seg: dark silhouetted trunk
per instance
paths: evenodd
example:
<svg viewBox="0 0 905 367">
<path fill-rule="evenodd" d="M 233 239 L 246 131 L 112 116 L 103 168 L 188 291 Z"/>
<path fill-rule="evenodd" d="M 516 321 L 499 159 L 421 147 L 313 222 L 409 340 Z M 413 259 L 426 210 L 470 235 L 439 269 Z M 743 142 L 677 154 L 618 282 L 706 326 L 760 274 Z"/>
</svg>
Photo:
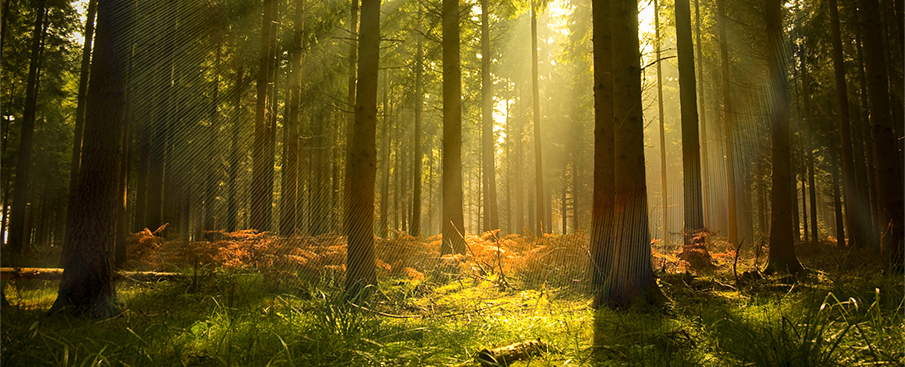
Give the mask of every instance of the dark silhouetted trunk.
<svg viewBox="0 0 905 367">
<path fill-rule="evenodd" d="M 294 234 L 297 226 L 299 138 L 299 110 L 301 99 L 302 59 L 304 32 L 304 9 L 306 5 L 305 0 L 295 3 L 296 10 L 293 22 L 293 42 L 290 54 L 291 75 L 288 85 L 289 91 L 289 113 L 284 127 L 283 144 L 283 169 L 281 179 L 281 200 L 280 233 L 285 236 L 290 236 Z"/>
<path fill-rule="evenodd" d="M 461 83 L 459 31 L 459 0 L 442 0 L 442 45 L 443 111 L 442 168 L 442 234 L 441 255 L 450 254 L 465 254 L 463 203 L 462 164 L 461 155 L 462 138 L 461 103 Z"/>
<path fill-rule="evenodd" d="M 274 0 L 263 0 L 263 13 L 261 47 L 259 57 L 259 66 L 257 84 L 257 95 L 255 125 L 251 190 L 250 228 L 260 231 L 266 231 L 270 229 L 271 221 L 273 193 L 270 189 L 273 182 L 267 183 L 273 168 L 273 155 L 268 155 L 273 146 L 271 126 L 271 116 L 274 112 L 271 97 L 271 71 L 273 50 L 271 39 L 274 35 L 273 28 Z"/>
<path fill-rule="evenodd" d="M 613 200 L 614 168 L 614 159 L 613 80 L 612 70 L 613 66 L 611 16 L 613 8 L 608 2 L 593 2 L 593 55 L 595 123 L 594 134 L 594 173 L 592 207 L 590 248 L 591 268 L 591 288 L 594 296 L 592 305 L 596 308 L 604 304 L 605 285 L 612 266 L 614 246 Z"/>
</svg>

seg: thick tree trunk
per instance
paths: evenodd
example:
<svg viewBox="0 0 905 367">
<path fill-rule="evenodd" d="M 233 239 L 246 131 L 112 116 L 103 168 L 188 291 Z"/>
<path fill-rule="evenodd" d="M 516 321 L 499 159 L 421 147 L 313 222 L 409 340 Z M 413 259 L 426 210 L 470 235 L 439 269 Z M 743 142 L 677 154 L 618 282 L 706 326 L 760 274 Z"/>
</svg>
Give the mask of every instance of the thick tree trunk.
<svg viewBox="0 0 905 367">
<path fill-rule="evenodd" d="M 490 71 L 491 61 L 489 15 L 490 9 L 488 0 L 481 0 L 481 20 L 482 24 L 481 29 L 482 79 L 482 152 L 483 174 L 484 206 L 485 210 L 484 217 L 484 230 L 487 231 L 499 228 L 495 175 L 495 165 L 494 161 L 495 151 L 493 124 L 493 94 L 492 90 L 493 84 Z"/>
<path fill-rule="evenodd" d="M 354 297 L 360 296 L 366 287 L 376 284 L 374 224 L 374 193 L 376 174 L 376 146 L 377 96 L 380 32 L 380 0 L 363 0 L 361 10 L 361 34 L 358 51 L 359 57 L 358 83 L 356 95 L 355 118 L 351 140 L 348 145 L 350 153 L 349 167 L 347 181 L 350 187 L 345 219 L 348 236 L 347 273 L 345 283 L 347 295 Z"/>
<path fill-rule="evenodd" d="M 461 152 L 462 143 L 461 98 L 461 83 L 459 31 L 459 0 L 443 0 L 442 5 L 443 106 L 442 173 L 442 188 L 443 192 L 442 209 L 442 234 L 441 255 L 450 254 L 465 254 L 463 203 L 462 167 Z"/>
<path fill-rule="evenodd" d="M 273 185 L 267 182 L 270 177 L 267 173 L 272 172 L 274 158 L 272 154 L 268 156 L 273 146 L 271 126 L 271 117 L 274 112 L 271 97 L 271 71 L 273 50 L 271 50 L 272 45 L 273 29 L 274 0 L 263 0 L 262 33 L 257 84 L 257 94 L 251 190 L 250 228 L 260 231 L 270 230 L 273 191 L 268 189 Z"/>
<path fill-rule="evenodd" d="M 768 0 L 765 5 L 767 61 L 769 70 L 770 96 L 769 104 L 770 118 L 772 125 L 772 194 L 771 198 L 772 218 L 769 252 L 766 273 L 779 272 L 797 274 L 804 271 L 795 254 L 791 213 L 793 184 L 791 172 L 789 117 L 789 96 L 784 48 L 781 5 L 779 0 Z"/>
<path fill-rule="evenodd" d="M 63 262 L 65 270 L 60 285 L 59 294 L 52 309 L 72 314 L 99 317 L 107 317 L 116 313 L 112 254 L 116 239 L 116 205 L 123 197 L 117 196 L 122 152 L 122 129 L 126 115 L 126 93 L 130 45 L 128 40 L 133 1 L 104 1 L 98 3 L 98 14 L 97 41 L 89 88 L 82 167 L 77 201 L 78 213 L 68 241 L 70 248 Z"/>
<path fill-rule="evenodd" d="M 905 231 L 903 223 L 903 199 L 900 154 L 895 140 L 896 136 L 890 112 L 890 100 L 888 88 L 886 61 L 883 52 L 882 33 L 879 20 L 879 8 L 877 0 L 860 0 L 860 12 L 863 34 L 865 71 L 867 78 L 867 89 L 869 97 L 871 132 L 874 142 L 874 157 L 878 210 L 878 220 L 877 225 L 880 232 L 881 251 L 884 259 L 901 267 L 902 259 L 903 236 Z"/>
<path fill-rule="evenodd" d="M 604 305 L 605 285 L 612 266 L 614 246 L 614 193 L 613 189 L 614 179 L 614 110 L 613 68 L 613 44 L 611 22 L 612 6 L 608 3 L 598 1 L 592 3 L 593 23 L 593 58 L 595 115 L 594 142 L 594 172 L 590 245 L 591 271 L 591 288 L 593 295 L 593 304 L 595 308 Z"/>
<path fill-rule="evenodd" d="M 294 234 L 297 226 L 298 167 L 299 149 L 299 114 L 301 98 L 301 89 L 304 28 L 304 9 L 306 5 L 305 1 L 295 3 L 296 10 L 293 22 L 293 42 L 290 54 L 291 75 L 288 85 L 289 91 L 289 113 L 283 136 L 283 169 L 281 179 L 281 200 L 280 233 L 285 236 L 290 236 Z"/>
<path fill-rule="evenodd" d="M 46 11 L 46 0 L 38 0 L 35 24 L 32 34 L 32 41 L 28 77 L 26 84 L 25 108 L 23 116 L 19 146 L 17 153 L 16 172 L 14 185 L 12 209 L 10 214 L 9 235 L 8 245 L 13 254 L 20 254 L 28 244 L 28 236 L 26 224 L 26 210 L 28 202 L 28 185 L 36 115 L 39 72 L 40 66 L 42 62 L 41 53 L 44 24 L 44 19 Z"/>
<path fill-rule="evenodd" d="M 531 0 L 531 25 L 532 57 L 533 102 L 534 124 L 535 159 L 536 199 L 536 209 L 537 217 L 536 234 L 542 238 L 546 230 L 544 220 L 544 209 L 545 205 L 543 175 L 542 154 L 541 123 L 539 88 L 537 45 L 537 6 L 534 0 Z"/>
</svg>

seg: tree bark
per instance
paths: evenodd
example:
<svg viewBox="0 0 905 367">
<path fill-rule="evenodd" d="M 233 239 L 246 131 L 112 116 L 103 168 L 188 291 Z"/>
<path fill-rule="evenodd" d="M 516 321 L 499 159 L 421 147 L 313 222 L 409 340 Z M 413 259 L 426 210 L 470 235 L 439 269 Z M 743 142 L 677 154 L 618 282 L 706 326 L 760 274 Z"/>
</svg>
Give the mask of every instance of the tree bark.
<svg viewBox="0 0 905 367">
<path fill-rule="evenodd" d="M 482 149 L 484 200 L 485 211 L 484 216 L 484 230 L 487 231 L 499 228 L 495 175 L 495 165 L 494 161 L 495 149 L 493 126 L 493 84 L 490 71 L 492 57 L 490 47 L 490 36 L 489 15 L 490 9 L 488 0 L 481 0 L 481 7 L 482 11 L 481 18 L 481 40 L 482 70 L 481 74 L 482 88 Z"/>
<path fill-rule="evenodd" d="M 593 23 L 593 57 L 595 122 L 594 135 L 594 173 L 590 246 L 591 270 L 591 287 L 593 295 L 593 306 L 596 308 L 604 304 L 605 286 L 612 267 L 614 244 L 614 170 L 614 119 L 613 58 L 613 42 L 611 24 L 613 7 L 608 3 L 598 1 L 592 3 Z"/>
<path fill-rule="evenodd" d="M 415 62 L 415 83 L 414 128 L 414 140 L 413 179 L 413 197 L 411 217 L 411 224 L 409 228 L 409 234 L 418 238 L 421 234 L 421 196 L 423 155 L 421 145 L 421 132 L 423 100 L 422 78 L 423 74 L 423 56 L 421 28 L 422 9 L 419 4 L 418 13 L 418 34 L 415 36 L 417 40 Z"/>
<path fill-rule="evenodd" d="M 257 84 L 257 94 L 253 159 L 251 191 L 250 228 L 260 231 L 270 230 L 273 191 L 267 189 L 272 186 L 267 181 L 273 165 L 273 155 L 267 156 L 273 146 L 271 126 L 271 116 L 273 112 L 270 83 L 271 79 L 272 47 L 273 28 L 274 0 L 263 0 L 262 33 Z"/>
<path fill-rule="evenodd" d="M 769 108 L 769 117 L 772 124 L 772 194 L 771 198 L 772 218 L 768 259 L 765 273 L 781 272 L 795 274 L 801 273 L 803 269 L 795 254 L 791 213 L 793 183 L 791 174 L 789 116 L 789 96 L 784 48 L 781 5 L 780 0 L 768 0 L 765 4 L 765 10 L 768 70 L 770 91 Z"/>
<path fill-rule="evenodd" d="M 704 214 L 704 226 L 712 225 L 710 201 L 711 200 L 709 168 L 708 162 L 707 135 L 706 115 L 704 106 L 705 91 L 703 79 L 704 78 L 703 69 L 704 58 L 702 54 L 701 17 L 699 5 L 699 1 L 695 0 L 695 27 L 697 62 L 696 60 L 697 72 L 697 78 L 701 82 L 697 89 L 698 95 L 700 126 L 700 147 L 701 151 L 702 183 L 703 196 L 702 201 Z"/>
<path fill-rule="evenodd" d="M 717 0 L 719 18 L 718 22 L 720 43 L 720 53 L 722 77 L 723 117 L 723 136 L 726 149 L 727 193 L 728 241 L 734 244 L 738 243 L 738 225 L 736 203 L 737 199 L 736 186 L 736 169 L 734 139 L 734 111 L 731 96 L 731 91 L 728 50 L 729 44 L 726 28 L 729 19 L 726 13 L 726 0 Z"/>
<path fill-rule="evenodd" d="M 89 86 L 82 168 L 79 180 L 76 219 L 68 241 L 70 248 L 63 261 L 64 273 L 60 285 L 59 293 L 52 310 L 78 315 L 89 315 L 95 317 L 109 317 L 116 313 L 113 264 L 111 255 L 116 241 L 116 204 L 122 197 L 117 195 L 122 153 L 122 128 L 125 123 L 127 78 L 130 47 L 128 40 L 131 23 L 133 1 L 122 1 L 106 0 L 98 2 L 98 14 L 97 41 Z"/>
<path fill-rule="evenodd" d="M 243 91 L 246 83 L 244 67 L 238 64 L 236 72 L 236 79 L 233 92 L 234 102 L 232 129 L 230 142 L 229 165 L 228 175 L 229 179 L 227 197 L 226 227 L 228 232 L 236 231 L 238 227 L 238 174 L 240 161 L 239 140 L 244 114 L 244 109 L 242 105 L 242 101 Z"/>
<path fill-rule="evenodd" d="M 537 45 L 537 4 L 532 0 L 531 3 L 531 12 L 532 68 L 533 92 L 534 133 L 535 149 L 536 206 L 537 220 L 536 231 L 538 236 L 542 239 L 546 229 L 544 221 L 545 205 L 542 157 L 541 122 L 539 88 Z"/>
<path fill-rule="evenodd" d="M 442 0 L 442 36 L 443 120 L 442 161 L 443 171 L 442 188 L 443 192 L 442 211 L 442 234 L 441 255 L 450 254 L 465 254 L 462 171 L 461 149 L 462 143 L 461 124 L 461 83 L 459 31 L 459 0 Z"/>
<path fill-rule="evenodd" d="M 299 149 L 299 114 L 301 99 L 302 64 L 304 31 L 304 9 L 307 3 L 303 0 L 295 4 L 296 10 L 293 22 L 293 42 L 290 54 L 291 75 L 288 85 L 289 91 L 289 114 L 284 127 L 283 142 L 284 150 L 281 189 L 281 202 L 280 231 L 283 236 L 290 236 L 294 234 L 297 226 L 298 167 Z"/>
<path fill-rule="evenodd" d="M 376 284 L 374 225 L 374 192 L 376 176 L 376 142 L 377 96 L 380 32 L 380 0 L 363 0 L 361 8 L 361 33 L 358 52 L 359 58 L 358 82 L 356 95 L 355 118 L 352 134 L 353 139 L 349 143 L 350 158 L 347 181 L 350 189 L 346 212 L 346 225 L 348 236 L 347 272 L 345 283 L 347 295 L 354 297 L 360 296 L 366 287 Z"/>
</svg>

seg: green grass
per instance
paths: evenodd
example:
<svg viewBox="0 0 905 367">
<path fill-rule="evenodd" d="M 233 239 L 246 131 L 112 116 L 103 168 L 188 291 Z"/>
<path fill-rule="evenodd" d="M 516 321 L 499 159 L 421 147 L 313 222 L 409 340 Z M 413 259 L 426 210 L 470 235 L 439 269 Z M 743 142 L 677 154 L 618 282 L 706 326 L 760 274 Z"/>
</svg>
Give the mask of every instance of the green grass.
<svg viewBox="0 0 905 367">
<path fill-rule="evenodd" d="M 840 275 L 817 273 L 788 287 L 767 279 L 741 286 L 739 293 L 729 276 L 692 277 L 680 274 L 662 274 L 660 284 L 673 302 L 665 311 L 640 307 L 619 311 L 587 309 L 587 297 L 572 289 L 520 283 L 501 289 L 493 276 L 462 276 L 446 282 L 384 280 L 365 311 L 343 302 L 344 296 L 334 285 L 343 283 L 331 279 L 291 292 L 271 292 L 259 273 L 206 269 L 195 291 L 190 277 L 173 282 L 118 283 L 118 296 L 124 313 L 107 320 L 76 319 L 45 314 L 55 295 L 57 283 L 20 281 L 6 284 L 5 293 L 14 307 L 2 311 L 0 364 L 8 366 L 473 366 L 477 350 L 538 338 L 553 346 L 552 350 L 529 361 L 517 362 L 517 366 L 821 366 L 902 365 L 903 359 L 903 288 L 901 276 L 871 275 L 870 271 Z"/>
</svg>

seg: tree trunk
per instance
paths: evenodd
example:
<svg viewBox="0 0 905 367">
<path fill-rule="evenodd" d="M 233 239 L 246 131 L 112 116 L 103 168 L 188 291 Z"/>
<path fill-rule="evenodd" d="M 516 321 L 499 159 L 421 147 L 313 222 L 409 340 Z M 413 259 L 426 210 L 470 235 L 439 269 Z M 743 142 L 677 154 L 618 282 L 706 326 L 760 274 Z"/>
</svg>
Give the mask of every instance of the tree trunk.
<svg viewBox="0 0 905 367">
<path fill-rule="evenodd" d="M 42 63 L 41 53 L 44 24 L 44 19 L 46 11 L 46 0 L 38 0 L 35 24 L 32 35 L 32 43 L 28 77 L 26 87 L 26 97 L 19 146 L 17 153 L 16 172 L 14 185 L 12 209 L 10 214 L 9 237 L 8 244 L 13 254 L 20 254 L 28 244 L 28 235 L 26 231 L 26 209 L 28 202 L 28 187 L 37 103 L 38 84 L 40 64 Z"/>
<path fill-rule="evenodd" d="M 614 172 L 618 172 L 614 179 L 615 245 L 608 279 L 603 290 L 603 303 L 612 308 L 625 307 L 638 302 L 658 304 L 663 301 L 663 294 L 656 283 L 650 259 L 650 238 L 648 230 L 648 219 L 644 155 L 641 77 L 638 29 L 639 25 L 637 1 L 631 0 L 612 1 L 612 49 L 623 51 L 613 54 L 614 121 L 621 121 L 614 128 Z"/>
<path fill-rule="evenodd" d="M 442 159 L 443 173 L 442 187 L 443 193 L 442 212 L 442 234 L 441 255 L 450 254 L 465 254 L 462 171 L 461 149 L 462 143 L 461 124 L 461 83 L 459 31 L 459 0 L 443 0 L 442 5 L 443 109 L 443 120 Z"/>
<path fill-rule="evenodd" d="M 274 0 L 263 0 L 262 33 L 257 84 L 257 95 L 251 191 L 250 228 L 260 231 L 266 231 L 270 229 L 273 191 L 267 189 L 272 186 L 267 181 L 273 165 L 273 155 L 268 156 L 273 144 L 270 118 L 273 113 L 270 85 L 271 78 L 272 50 L 271 51 L 273 31 Z"/>
<path fill-rule="evenodd" d="M 700 85 L 697 87 L 699 108 L 700 128 L 700 147 L 701 151 L 702 183 L 703 196 L 702 201 L 704 214 L 704 223 L 705 227 L 712 224 L 710 201 L 711 200 L 709 168 L 708 160 L 706 115 L 704 105 L 705 91 L 703 79 L 704 78 L 703 69 L 704 58 L 702 54 L 701 21 L 701 17 L 699 5 L 699 1 L 695 0 L 695 27 L 697 62 L 696 60 L 697 72 L 697 77 L 700 81 Z"/>
<path fill-rule="evenodd" d="M 301 100 L 301 88 L 304 27 L 304 9 L 306 5 L 305 0 L 295 3 L 296 11 L 293 20 L 293 42 L 290 54 L 291 73 L 288 85 L 289 91 L 289 114 L 284 127 L 283 142 L 284 151 L 283 162 L 283 169 L 281 179 L 281 202 L 280 231 L 283 236 L 290 236 L 294 234 L 297 226 L 298 167 L 299 149 L 299 107 Z"/>
<path fill-rule="evenodd" d="M 614 179 L 614 115 L 613 62 L 613 44 L 611 20 L 614 7 L 604 2 L 592 2 L 593 22 L 593 57 L 595 122 L 594 135 L 594 172 L 590 244 L 591 272 L 591 288 L 593 295 L 593 307 L 597 308 L 605 303 L 605 286 L 612 267 L 614 244 L 614 193 L 613 189 Z"/>
<path fill-rule="evenodd" d="M 99 23 L 88 95 L 88 104 L 83 151 L 82 173 L 79 178 L 76 220 L 67 243 L 71 246 L 63 262 L 65 270 L 60 285 L 59 293 L 52 310 L 78 315 L 89 315 L 95 317 L 107 317 L 116 314 L 113 262 L 111 256 L 116 240 L 116 205 L 123 197 L 117 196 L 122 152 L 122 128 L 126 114 L 126 96 L 129 53 L 130 49 L 128 40 L 133 1 L 104 1 L 98 3 Z"/>
<path fill-rule="evenodd" d="M 423 100 L 422 80 L 423 70 L 423 57 L 421 29 L 421 24 L 422 10 L 419 4 L 418 13 L 418 34 L 415 35 L 417 41 L 415 61 L 415 83 L 414 128 L 414 141 L 413 178 L 413 197 L 411 217 L 411 224 L 409 228 L 409 234 L 415 237 L 421 236 L 421 197 L 422 175 L 423 155 L 421 145 L 421 132 Z"/>
<path fill-rule="evenodd" d="M 236 231 L 238 226 L 238 176 L 240 160 L 239 141 L 244 114 L 244 109 L 242 105 L 242 98 L 245 85 L 245 74 L 244 67 L 238 65 L 236 72 L 236 77 L 234 95 L 234 103 L 231 140 L 230 138 L 229 169 L 228 174 L 229 178 L 227 198 L 227 203 L 226 226 L 228 232 Z"/>
<path fill-rule="evenodd" d="M 358 46 L 357 42 L 359 17 L 359 0 L 351 0 L 350 35 L 351 40 L 349 45 L 348 68 L 347 95 L 347 100 L 348 106 L 354 110 L 356 103 L 356 67 Z M 348 115 L 346 123 L 346 142 L 353 142 L 353 132 L 356 119 L 356 112 L 354 111 Z M 350 168 L 352 156 L 352 147 L 347 145 L 346 148 L 345 173 L 347 178 L 351 176 Z M 348 201 L 351 194 L 351 184 L 348 180 L 344 180 L 344 208 L 348 208 Z M 347 214 L 343 214 L 343 218 L 346 218 Z"/>
<path fill-rule="evenodd" d="M 767 43 L 767 58 L 769 74 L 770 95 L 769 104 L 772 127 L 772 194 L 771 199 L 772 217 L 769 252 L 765 273 L 778 272 L 796 274 L 804 271 L 795 254 L 791 213 L 793 184 L 790 165 L 789 98 L 784 50 L 781 4 L 779 0 L 768 0 L 765 5 L 765 12 Z"/>
<path fill-rule="evenodd" d="M 886 61 L 883 54 L 882 32 L 879 22 L 879 8 L 877 0 L 860 0 L 860 12 L 863 34 L 865 71 L 867 78 L 867 89 L 869 96 L 869 104 L 871 132 L 874 142 L 874 157 L 878 211 L 878 220 L 877 225 L 880 232 L 881 249 L 884 260 L 890 261 L 898 267 L 902 265 L 903 228 L 903 200 L 900 156 L 895 139 L 896 136 L 890 114 L 890 100 L 888 88 Z"/>
<path fill-rule="evenodd" d="M 661 59 L 660 36 L 659 10 L 658 1 L 654 0 L 655 38 L 655 55 L 656 59 L 658 108 L 660 155 L 661 191 L 662 228 L 662 238 L 664 246 L 669 244 L 669 226 L 668 203 L 667 156 L 665 138 L 665 123 L 663 103 Z"/>
<path fill-rule="evenodd" d="M 731 98 L 729 62 L 728 50 L 729 44 L 726 29 L 729 19 L 726 13 L 726 0 L 717 0 L 719 16 L 718 24 L 719 28 L 721 68 L 722 75 L 723 119 L 723 134 L 726 151 L 727 191 L 728 242 L 738 244 L 738 225 L 736 205 L 736 170 L 734 138 L 734 111 Z"/>
<path fill-rule="evenodd" d="M 867 189 L 871 210 L 871 219 L 872 225 L 869 233 L 870 243 L 879 249 L 880 230 L 879 229 L 879 211 L 877 193 L 876 179 L 873 150 L 874 144 L 869 117 L 869 107 L 867 87 L 867 79 L 864 65 L 863 49 L 860 34 L 856 32 L 855 36 L 858 60 L 858 78 L 860 86 L 860 111 L 866 111 L 861 116 L 860 126 L 853 128 L 856 136 L 859 132 L 863 138 L 863 151 L 865 160 Z"/>
<path fill-rule="evenodd" d="M 481 28 L 482 82 L 482 147 L 484 202 L 485 211 L 484 220 L 484 230 L 491 230 L 499 228 L 495 175 L 495 165 L 494 161 L 495 151 L 493 124 L 493 94 L 492 90 L 493 84 L 490 71 L 491 62 L 489 14 L 490 9 L 488 0 L 481 0 L 481 20 L 482 24 Z"/>
<path fill-rule="evenodd" d="M 537 6 L 534 0 L 531 0 L 531 14 L 532 68 L 533 92 L 534 133 L 535 149 L 536 206 L 537 220 L 536 231 L 538 236 L 542 239 L 545 232 L 544 219 L 544 209 L 545 205 L 543 176 L 542 153 L 542 147 L 540 121 L 540 102 L 538 80 L 537 29 Z"/>
<path fill-rule="evenodd" d="M 346 225 L 348 236 L 347 272 L 345 283 L 347 295 L 358 298 L 365 291 L 365 287 L 376 285 L 374 226 L 374 194 L 376 174 L 376 147 L 377 93 L 380 35 L 380 0 L 363 0 L 361 10 L 361 36 L 359 42 L 359 65 L 355 112 L 355 122 L 352 133 L 353 140 L 349 142 L 350 157 L 347 181 L 350 189 L 346 213 Z"/>
</svg>

